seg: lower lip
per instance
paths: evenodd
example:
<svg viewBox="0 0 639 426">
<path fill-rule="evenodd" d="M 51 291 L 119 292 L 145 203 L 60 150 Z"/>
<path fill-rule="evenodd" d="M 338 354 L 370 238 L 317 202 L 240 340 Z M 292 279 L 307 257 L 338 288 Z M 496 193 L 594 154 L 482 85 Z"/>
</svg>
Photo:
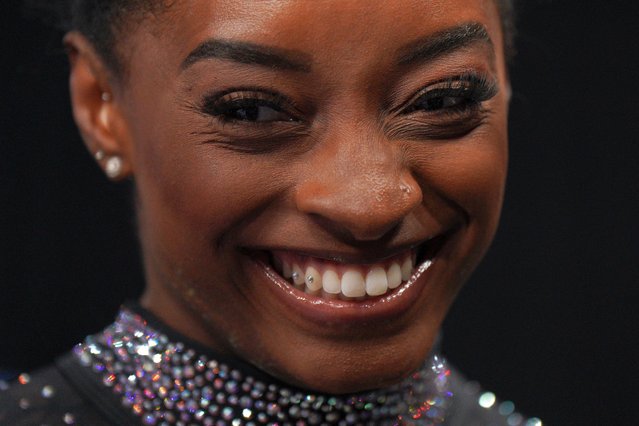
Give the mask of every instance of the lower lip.
<svg viewBox="0 0 639 426">
<path fill-rule="evenodd" d="M 295 315 L 299 318 L 326 326 L 342 326 L 384 321 L 406 314 L 416 304 L 427 285 L 437 263 L 435 259 L 421 263 L 408 281 L 388 294 L 371 299 L 349 301 L 337 299 L 326 299 L 310 295 L 295 288 L 286 281 L 268 264 L 261 260 L 253 258 L 249 260 L 253 270 L 266 278 L 272 284 L 266 286 L 269 293 Z"/>
</svg>

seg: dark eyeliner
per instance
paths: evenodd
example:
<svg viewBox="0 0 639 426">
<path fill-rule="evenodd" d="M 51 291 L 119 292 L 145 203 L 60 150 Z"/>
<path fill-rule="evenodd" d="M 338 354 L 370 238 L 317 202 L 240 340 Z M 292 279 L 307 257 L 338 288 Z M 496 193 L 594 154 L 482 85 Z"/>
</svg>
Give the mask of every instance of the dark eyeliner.
<svg viewBox="0 0 639 426">
<path fill-rule="evenodd" d="M 218 119 L 222 121 L 237 121 L 227 117 L 231 112 L 240 108 L 247 108 L 263 106 L 269 107 L 276 111 L 290 115 L 293 122 L 297 120 L 298 114 L 294 103 L 284 95 L 276 92 L 257 87 L 241 87 L 227 89 L 204 95 L 200 103 L 199 108 L 200 112 Z M 255 122 L 245 121 L 245 123 L 258 124 Z"/>
<path fill-rule="evenodd" d="M 416 112 L 421 112 L 434 114 L 445 113 L 456 113 L 474 109 L 483 102 L 493 98 L 498 92 L 498 87 L 495 81 L 477 73 L 468 73 L 457 76 L 448 78 L 431 84 L 414 95 L 401 113 L 408 114 Z M 424 103 L 435 100 L 442 100 L 446 98 L 457 98 L 463 102 L 450 107 L 442 106 L 435 110 L 430 111 L 424 108 Z"/>
</svg>

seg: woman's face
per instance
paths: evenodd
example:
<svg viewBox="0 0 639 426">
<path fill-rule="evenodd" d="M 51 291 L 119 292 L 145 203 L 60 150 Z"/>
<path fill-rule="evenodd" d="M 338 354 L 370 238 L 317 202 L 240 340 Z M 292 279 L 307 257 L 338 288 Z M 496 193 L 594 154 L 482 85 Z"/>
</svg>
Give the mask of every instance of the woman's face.
<svg viewBox="0 0 639 426">
<path fill-rule="evenodd" d="M 114 101 L 121 112 L 121 145 L 137 186 L 139 222 L 148 284 L 143 303 L 178 330 L 226 354 L 235 355 L 288 382 L 326 392 L 346 392 L 369 389 L 393 383 L 419 367 L 428 354 L 452 300 L 489 245 L 497 225 L 506 174 L 508 89 L 498 11 L 491 0 L 401 1 L 235 1 L 188 0 L 175 2 L 167 11 L 147 18 L 120 43 L 128 73 Z"/>
</svg>

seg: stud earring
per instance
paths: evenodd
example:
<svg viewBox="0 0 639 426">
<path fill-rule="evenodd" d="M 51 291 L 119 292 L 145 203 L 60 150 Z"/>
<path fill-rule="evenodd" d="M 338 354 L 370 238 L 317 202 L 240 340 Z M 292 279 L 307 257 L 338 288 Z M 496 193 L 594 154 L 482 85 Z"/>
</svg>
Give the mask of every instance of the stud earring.
<svg viewBox="0 0 639 426">
<path fill-rule="evenodd" d="M 94 155 L 95 160 L 100 161 L 104 159 L 105 158 L 105 154 L 103 150 L 99 149 L 101 150 L 96 151 Z"/>
<path fill-rule="evenodd" d="M 112 97 L 110 93 L 106 92 L 102 92 L 101 96 L 101 100 L 104 102 L 110 102 L 112 99 Z"/>
<path fill-rule="evenodd" d="M 110 179 L 114 179 L 118 178 L 122 170 L 123 165 L 122 160 L 119 156 L 112 156 L 106 161 L 105 168 L 105 173 Z"/>
</svg>

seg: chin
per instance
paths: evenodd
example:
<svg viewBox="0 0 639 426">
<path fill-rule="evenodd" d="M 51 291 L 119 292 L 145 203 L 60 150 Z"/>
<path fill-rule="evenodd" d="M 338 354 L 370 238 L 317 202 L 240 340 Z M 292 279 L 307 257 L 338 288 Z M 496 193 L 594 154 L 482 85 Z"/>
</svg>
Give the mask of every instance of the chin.
<svg viewBox="0 0 639 426">
<path fill-rule="evenodd" d="M 282 381 L 303 389 L 332 394 L 348 394 L 384 388 L 398 383 L 423 367 L 435 344 L 437 336 L 437 328 L 414 331 L 410 328 L 392 336 L 379 336 L 375 338 L 364 337 L 360 340 L 307 342 L 302 339 L 291 339 L 290 350 L 270 354 L 262 352 L 262 357 L 250 360 L 254 365 Z"/>
</svg>

